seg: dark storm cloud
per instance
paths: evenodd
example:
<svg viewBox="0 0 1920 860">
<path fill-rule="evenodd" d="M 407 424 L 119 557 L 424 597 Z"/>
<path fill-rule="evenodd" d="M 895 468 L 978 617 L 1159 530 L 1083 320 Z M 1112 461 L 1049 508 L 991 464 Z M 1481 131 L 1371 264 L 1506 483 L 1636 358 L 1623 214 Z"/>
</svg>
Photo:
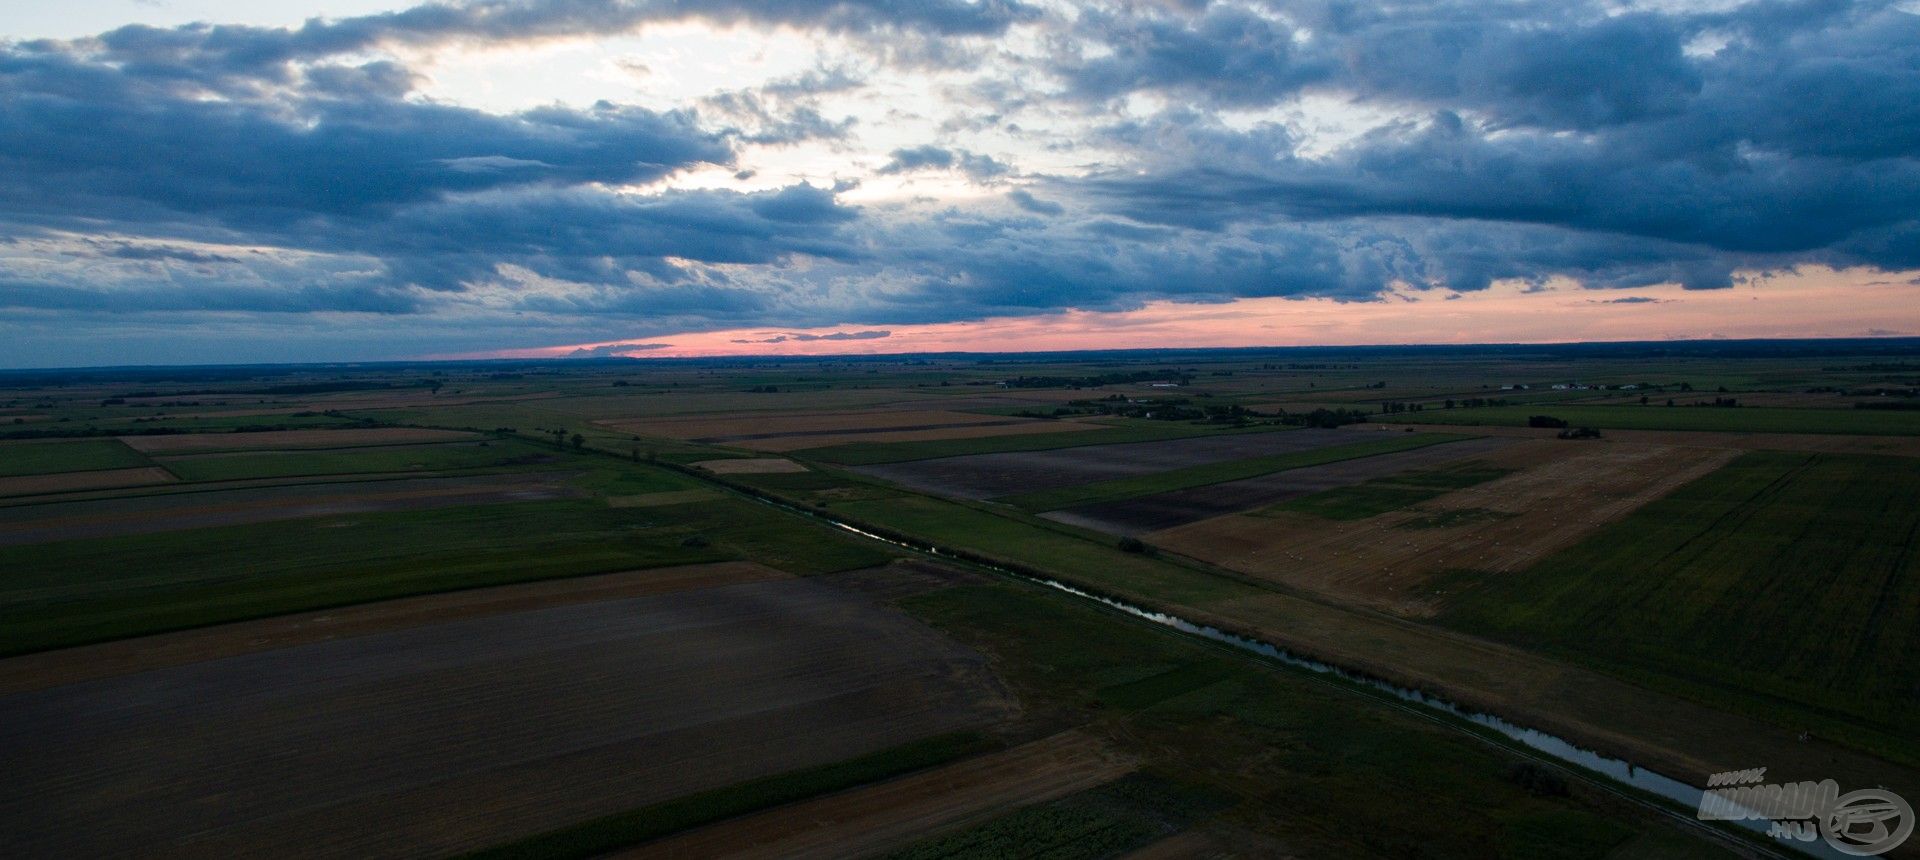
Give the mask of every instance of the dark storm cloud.
<svg viewBox="0 0 1920 860">
<path fill-rule="evenodd" d="M 428 46 L 456 41 L 519 42 L 547 38 L 628 32 L 650 23 L 690 20 L 730 23 L 780 24 L 845 33 L 914 32 L 948 36 L 994 35 L 1017 22 L 1037 17 L 1037 11 L 1014 0 L 726 0 L 477 0 L 453 4 L 426 4 L 402 11 L 333 20 L 315 19 L 293 29 L 198 24 L 172 28 L 133 25 L 107 32 L 92 40 L 105 60 L 151 75 L 221 85 L 256 79 L 279 80 L 291 75 L 289 65 L 392 46 Z"/>
<path fill-rule="evenodd" d="M 507 314 L 558 330 L 587 330 L 601 319 L 642 320 L 657 333 L 704 327 L 884 326 L 1085 308 L 1275 296 L 1376 300 L 1389 285 L 1472 291 L 1506 280 L 1539 286 L 1562 276 L 1595 288 L 1732 287 L 1735 271 L 1815 263 L 1920 269 L 1920 18 L 1887 2 L 1761 2 L 1716 9 L 1626 12 L 1595 2 L 1429 0 L 1091 3 L 1053 18 L 1013 1 L 830 2 L 491 0 L 276 28 L 126 27 L 91 39 L 0 44 L 0 240 L 0 307 L 78 314 L 232 312 L 414 315 Z M 822 59 L 813 71 L 661 111 L 610 103 L 494 114 L 420 97 L 417 76 L 380 49 L 616 33 L 682 19 L 847 34 L 864 56 Z M 957 103 L 900 106 L 951 136 L 891 150 L 878 173 L 945 171 L 989 188 L 1017 176 L 1022 187 L 948 206 L 925 201 L 847 205 L 859 155 L 824 181 L 762 191 L 635 189 L 698 170 L 753 179 L 758 148 L 809 143 L 856 153 L 868 128 L 829 110 L 901 58 L 990 58 L 964 85 L 929 89 Z M 1364 134 L 1316 146 L 1318 117 L 1295 116 L 1300 96 L 1349 105 Z M 1022 160 L 1023 144 L 1070 168 L 1048 176 Z M 982 41 L 1029 22 L 1020 39 Z"/>
</svg>

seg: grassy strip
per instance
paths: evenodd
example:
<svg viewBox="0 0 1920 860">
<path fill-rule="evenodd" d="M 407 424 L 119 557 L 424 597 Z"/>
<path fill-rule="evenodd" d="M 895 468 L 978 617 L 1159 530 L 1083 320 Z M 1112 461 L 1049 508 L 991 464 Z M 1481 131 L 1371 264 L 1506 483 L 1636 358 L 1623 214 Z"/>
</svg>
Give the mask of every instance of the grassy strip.
<svg viewBox="0 0 1920 860">
<path fill-rule="evenodd" d="M 1402 434 L 1387 438 L 1270 456 L 1206 464 L 1145 475 L 1004 497 L 997 500 L 1031 512 L 1046 511 L 1112 501 L 1262 476 L 1270 473 L 1364 457 L 1404 451 L 1469 438 L 1451 434 Z"/>
<path fill-rule="evenodd" d="M 1056 433 L 892 443 L 863 442 L 830 446 L 793 452 L 794 456 L 851 466 L 879 464 L 964 455 L 1057 449 L 1093 445 L 1151 441 L 1233 433 L 1277 431 L 1287 429 L 1276 425 L 1262 425 L 1240 428 L 1166 421 L 1128 421 L 1115 423 L 1106 429 Z"/>
<path fill-rule="evenodd" d="M 912 772 L 992 749 L 995 742 L 977 733 L 963 732 L 928 738 L 845 761 L 776 775 L 682 797 L 554 830 L 467 855 L 470 860 L 510 860 L 591 857 L 706 824 Z"/>
<path fill-rule="evenodd" d="M 145 467 L 152 465 L 145 457 L 115 439 L 89 439 L 85 440 L 50 442 L 29 442 L 0 445 L 0 476 L 21 476 Z"/>
<path fill-rule="evenodd" d="M 1571 425 L 1610 429 L 1840 434 L 1861 435 L 1920 435 L 1920 412 L 1851 409 L 1779 408 L 1749 407 L 1727 408 L 1651 405 L 1536 405 L 1424 411 L 1381 417 L 1383 421 L 1426 424 L 1527 426 L 1529 415 L 1547 415 L 1565 420 Z"/>
</svg>

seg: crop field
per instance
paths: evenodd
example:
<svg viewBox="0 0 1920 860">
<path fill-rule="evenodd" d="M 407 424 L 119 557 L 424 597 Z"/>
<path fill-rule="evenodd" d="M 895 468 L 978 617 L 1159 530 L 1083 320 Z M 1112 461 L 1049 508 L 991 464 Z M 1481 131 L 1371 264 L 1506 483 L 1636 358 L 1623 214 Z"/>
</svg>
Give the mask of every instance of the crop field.
<svg viewBox="0 0 1920 860">
<path fill-rule="evenodd" d="M 1547 415 L 1567 421 L 1570 425 L 1614 429 L 1779 433 L 1851 434 L 1905 436 L 1920 435 L 1920 411 L 1791 408 L 1633 405 L 1584 405 L 1541 404 L 1474 409 L 1428 410 L 1406 416 L 1407 421 L 1432 424 L 1526 426 L 1531 415 Z"/>
<path fill-rule="evenodd" d="M 1023 806 L 1044 803 L 1107 783 L 1135 770 L 1139 762 L 1093 734 L 1071 730 L 999 752 L 987 754 L 868 787 L 774 810 L 643 845 L 617 855 L 628 860 L 671 860 L 675 858 L 708 857 L 820 860 L 877 853 L 912 843 L 930 833 L 964 827 Z"/>
<path fill-rule="evenodd" d="M 1382 439 L 1378 443 L 1385 451 L 1287 468 L 1250 477 L 1157 492 L 1149 482 L 1140 494 L 1047 512 L 1044 516 L 1057 521 L 1110 534 L 1135 535 L 1282 502 L 1409 470 L 1478 457 L 1510 445 L 1512 440 L 1493 438 L 1422 440 L 1417 435 Z"/>
<path fill-rule="evenodd" d="M 455 431 L 403 428 L 361 429 L 296 430 L 243 433 L 207 433 L 124 437 L 121 441 L 138 451 L 149 454 L 178 454 L 182 453 L 237 450 L 318 449 L 407 444 L 470 440 L 475 438 L 474 434 Z"/>
<path fill-rule="evenodd" d="M 851 413 L 805 412 L 609 423 L 609 427 L 625 432 L 773 452 L 818 448 L 854 442 L 881 443 L 959 440 L 1033 434 L 1068 433 L 1097 429 L 1096 425 L 943 410 L 875 410 Z"/>
<path fill-rule="evenodd" d="M 1349 435 L 1331 430 L 1303 430 L 1281 433 L 1240 434 L 1073 447 L 1058 449 L 961 456 L 857 467 L 855 471 L 913 489 L 955 498 L 984 499 L 1083 485 L 1105 480 L 1146 475 L 1194 466 L 1310 450 L 1354 441 Z"/>
<path fill-rule="evenodd" d="M 1481 711 L 1686 781 L 1745 767 L 1920 797 L 1920 560 L 1920 411 L 1920 340 L 1778 346 L 1726 343 L 732 359 L 603 359 L 0 372 L 0 750 L 12 790 L 0 794 L 0 855 L 93 856 L 135 845 L 178 856 L 773 857 L 1724 857 L 1687 810 L 1649 805 L 1453 717 L 1326 675 L 1295 670 L 1033 582 L 1044 579 L 1238 634 Z M 1533 414 L 1601 428 L 1598 440 L 1525 426 Z"/>
<path fill-rule="evenodd" d="M 1214 518 L 1149 534 L 1145 539 L 1156 546 L 1291 586 L 1405 615 L 1430 616 L 1445 601 L 1444 585 L 1432 581 L 1436 574 L 1469 568 L 1510 575 L 1726 463 L 1736 455 L 1733 451 L 1612 442 L 1603 444 L 1548 439 L 1527 441 L 1451 466 L 1391 475 L 1256 511 Z"/>
<path fill-rule="evenodd" d="M 1076 422 L 1084 425 L 1084 432 L 944 439 L 940 440 L 880 442 L 872 439 L 809 449 L 804 454 L 810 459 L 851 466 L 864 466 L 973 455 L 1058 450 L 1091 445 L 1105 445 L 1192 438 L 1246 435 L 1277 430 L 1272 427 L 1227 428 L 1166 422 L 1111 420 Z"/>
<path fill-rule="evenodd" d="M 1752 453 L 1692 483 L 1514 576 L 1459 575 L 1441 618 L 1451 624 L 1600 664 L 1647 682 L 1737 708 L 1786 710 L 1821 734 L 1881 732 L 1901 739 L 1910 756 L 1920 704 L 1920 463 L 1907 459 L 1795 453 Z"/>
<path fill-rule="evenodd" d="M 1342 443 L 1289 453 L 1229 460 L 1004 497 L 997 500 L 1033 512 L 1098 504 L 1238 481 L 1295 469 L 1403 452 L 1462 440 L 1469 437 L 1444 434 L 1385 434 L 1367 438 L 1357 434 L 1338 434 Z"/>
<path fill-rule="evenodd" d="M 0 819 L 14 823 L 3 838 L 12 856 L 95 855 L 126 846 L 195 854 L 343 856 L 440 854 L 482 848 L 513 837 L 743 780 L 862 755 L 938 734 L 1001 722 L 1015 712 L 981 657 L 904 616 L 837 589 L 787 578 L 466 618 L 9 695 L 0 699 L 11 779 L 61 788 L 8 797 Z M 98 709 L 102 701 L 139 701 L 132 709 Z"/>
<path fill-rule="evenodd" d="M 88 439 L 69 441 L 43 441 L 0 443 L 0 477 L 23 476 L 106 470 L 123 470 L 151 465 L 146 458 L 119 441 L 111 439 Z"/>
<path fill-rule="evenodd" d="M 172 482 L 176 477 L 166 469 L 156 466 L 132 468 L 0 477 L 0 497 L 27 496 L 144 486 Z"/>
</svg>

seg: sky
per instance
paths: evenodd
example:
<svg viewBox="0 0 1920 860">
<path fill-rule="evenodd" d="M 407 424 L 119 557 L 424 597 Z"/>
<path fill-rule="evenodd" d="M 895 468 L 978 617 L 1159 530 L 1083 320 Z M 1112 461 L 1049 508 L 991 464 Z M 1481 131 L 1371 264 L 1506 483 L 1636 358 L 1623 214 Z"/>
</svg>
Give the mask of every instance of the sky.
<svg viewBox="0 0 1920 860">
<path fill-rule="evenodd" d="M 1118 0 L 488 0 L 420 5 L 394 0 L 0 0 L 0 367 L 526 356 L 809 354 L 982 350 L 1920 335 L 1920 1 L 1736 0 Z"/>
</svg>

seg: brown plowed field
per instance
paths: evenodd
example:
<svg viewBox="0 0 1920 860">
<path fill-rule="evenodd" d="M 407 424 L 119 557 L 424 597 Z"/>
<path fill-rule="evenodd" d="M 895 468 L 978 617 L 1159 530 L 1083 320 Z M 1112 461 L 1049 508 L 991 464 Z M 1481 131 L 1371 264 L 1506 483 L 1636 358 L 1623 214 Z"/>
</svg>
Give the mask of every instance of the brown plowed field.
<svg viewBox="0 0 1920 860">
<path fill-rule="evenodd" d="M 1349 434 L 1331 430 L 1305 429 L 1086 446 L 1049 450 L 969 455 L 858 467 L 854 470 L 915 489 L 952 497 L 982 499 L 1149 474 L 1203 464 L 1280 454 L 1360 441 Z"/>
<path fill-rule="evenodd" d="M 161 467 L 138 467 L 134 468 L 6 477 L 0 477 L 0 496 L 15 496 L 140 486 L 173 482 L 175 477 Z"/>
<path fill-rule="evenodd" d="M 1513 440 L 1501 438 L 1479 438 L 1277 472 L 1258 477 L 1049 512 L 1041 516 L 1057 521 L 1112 534 L 1130 535 L 1146 533 L 1265 506 L 1332 489 L 1349 486 L 1404 471 L 1475 458 L 1515 444 Z M 1358 436 L 1331 430 L 1342 442 L 1358 440 Z"/>
<path fill-rule="evenodd" d="M 1502 572 L 1518 570 L 1582 538 L 1602 524 L 1614 520 L 1731 461 L 1737 451 L 1616 442 L 1581 442 L 1552 439 L 1524 441 L 1474 457 L 1475 461 L 1518 471 L 1490 482 L 1451 492 L 1406 509 L 1359 520 L 1337 521 L 1297 512 L 1226 515 L 1157 532 L 1147 538 L 1151 543 L 1228 568 L 1277 580 L 1289 585 L 1404 614 L 1429 615 L 1445 600 L 1427 581 L 1436 572 L 1464 568 Z M 1457 524 L 1425 527 L 1437 520 L 1457 519 Z"/>
<path fill-rule="evenodd" d="M 1137 762 L 1094 737 L 1074 730 L 1010 749 L 858 789 L 792 805 L 703 828 L 614 855 L 629 860 L 695 860 L 699 858 L 845 858 L 871 856 L 947 830 L 987 820 L 1018 807 L 1052 800 L 1116 779 L 1134 770 Z"/>
<path fill-rule="evenodd" d="M 148 856 L 410 857 L 456 853 L 755 777 L 839 761 L 935 734 L 991 724 L 1011 717 L 1015 709 L 981 657 L 905 615 L 846 591 L 794 578 L 474 616 L 0 696 L 0 759 L 8 762 L 7 791 L 0 795 L 0 856 L 102 856 L 133 851 Z"/>
<path fill-rule="evenodd" d="M 1605 429 L 1605 440 L 1661 445 L 1745 450 L 1768 450 L 1920 456 L 1920 437 L 1876 436 L 1828 434 L 1736 433 L 1709 431 L 1680 431 Z M 1418 431 L 1462 433 L 1491 436 L 1531 438 L 1552 438 L 1559 432 L 1553 429 L 1510 426 L 1470 426 L 1403 424 L 1365 424 L 1348 428 L 1357 431 L 1383 429 L 1399 430 L 1410 427 Z"/>
<path fill-rule="evenodd" d="M 466 440 L 480 438 L 477 434 L 459 431 L 409 428 L 380 428 L 376 429 L 296 430 L 243 433 L 216 433 L 134 436 L 120 437 L 120 441 L 143 453 L 178 453 L 223 450 L 265 450 L 291 448 L 337 448 Z"/>
<path fill-rule="evenodd" d="M 511 474 L 275 486 L 187 494 L 155 495 L 17 506 L 0 509 L 0 546 L 128 535 L 354 513 L 419 510 L 466 505 L 578 497 L 581 493 L 565 484 L 566 473 L 517 473 Z"/>
<path fill-rule="evenodd" d="M 734 584 L 790 578 L 790 574 L 749 562 L 722 562 L 562 579 L 443 593 L 276 617 L 38 653 L 0 661 L 0 697 L 9 694 L 288 647 L 465 618 Z"/>
</svg>

